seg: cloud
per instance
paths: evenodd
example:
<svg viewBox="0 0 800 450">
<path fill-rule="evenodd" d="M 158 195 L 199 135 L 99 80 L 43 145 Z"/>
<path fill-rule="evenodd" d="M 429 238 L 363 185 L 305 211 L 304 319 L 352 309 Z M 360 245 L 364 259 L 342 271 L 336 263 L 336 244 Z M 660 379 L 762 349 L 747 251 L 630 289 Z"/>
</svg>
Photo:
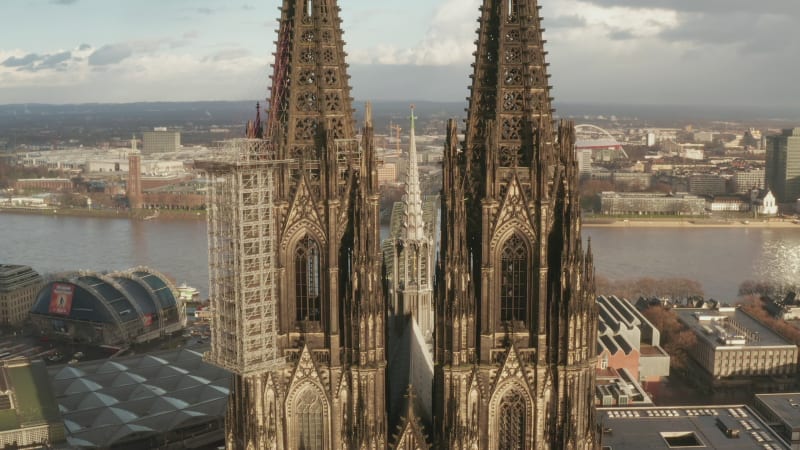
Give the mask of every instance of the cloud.
<svg viewBox="0 0 800 450">
<path fill-rule="evenodd" d="M 622 41 L 635 39 L 636 37 L 631 31 L 627 30 L 612 30 L 608 35 L 610 39 L 617 41 Z"/>
<path fill-rule="evenodd" d="M 24 56 L 18 58 L 13 56 L 7 59 L 0 64 L 5 67 L 22 67 L 26 66 L 31 65 L 41 60 L 43 57 L 37 54 L 31 53 Z"/>
<path fill-rule="evenodd" d="M 91 45 L 87 44 L 84 43 L 79 46 L 79 50 L 84 51 L 84 50 L 88 50 L 92 48 Z"/>
<path fill-rule="evenodd" d="M 74 4 L 78 2 L 78 0 L 51 0 L 50 2 L 51 4 L 64 5 L 70 5 Z"/>
<path fill-rule="evenodd" d="M 587 25 L 586 19 L 580 16 L 576 15 L 566 15 L 562 16 L 558 16 L 554 18 L 548 20 L 546 24 L 547 28 L 576 28 L 583 27 Z"/>
<path fill-rule="evenodd" d="M 36 70 L 57 69 L 62 69 L 66 68 L 66 64 L 72 57 L 72 53 L 68 51 L 63 52 L 52 55 L 49 55 L 43 59 L 43 61 L 36 66 Z"/>
<path fill-rule="evenodd" d="M 745 12 L 759 14 L 786 14 L 800 17 L 800 3 L 793 0 L 762 0 L 756 1 L 748 0 L 630 0 L 583 0 L 602 7 L 619 7 L 639 9 L 663 9 L 684 12 L 721 14 L 733 12 Z"/>
<path fill-rule="evenodd" d="M 133 53 L 131 46 L 127 44 L 114 44 L 110 45 L 106 45 L 97 50 L 90 55 L 88 61 L 90 66 L 103 66 L 116 64 L 130 57 Z"/>
<path fill-rule="evenodd" d="M 251 55 L 251 51 L 241 48 L 236 48 L 234 49 L 227 49 L 219 51 L 215 53 L 204 58 L 203 61 L 211 61 L 216 62 L 233 60 L 243 58 Z"/>
<path fill-rule="evenodd" d="M 200 14 L 209 15 L 213 14 L 214 13 L 214 9 L 203 7 L 201 8 L 197 8 L 195 11 Z"/>
</svg>

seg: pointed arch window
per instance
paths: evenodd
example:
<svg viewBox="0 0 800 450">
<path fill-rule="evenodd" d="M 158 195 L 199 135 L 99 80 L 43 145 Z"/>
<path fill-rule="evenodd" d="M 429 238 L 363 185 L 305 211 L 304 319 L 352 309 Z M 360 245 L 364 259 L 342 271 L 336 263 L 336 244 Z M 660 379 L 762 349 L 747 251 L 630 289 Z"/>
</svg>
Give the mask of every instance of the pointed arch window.
<svg viewBox="0 0 800 450">
<path fill-rule="evenodd" d="M 526 417 L 527 411 L 524 396 L 514 391 L 510 391 L 502 399 L 499 409 L 499 428 L 498 432 L 499 442 L 498 448 L 504 450 L 525 450 Z"/>
<path fill-rule="evenodd" d="M 320 249 L 318 243 L 307 234 L 297 245 L 295 252 L 295 287 L 296 321 L 317 322 L 321 321 L 320 274 Z"/>
<path fill-rule="evenodd" d="M 297 399 L 297 413 L 296 418 L 297 422 L 298 450 L 323 450 L 324 446 L 324 440 L 323 407 L 318 393 L 312 389 L 308 389 Z"/>
<path fill-rule="evenodd" d="M 528 272 L 528 249 L 523 239 L 517 235 L 513 235 L 505 244 L 502 251 L 501 268 L 500 319 L 504 322 L 525 322 L 527 318 Z"/>
<path fill-rule="evenodd" d="M 508 10 L 507 12 L 509 21 L 510 20 L 512 20 L 516 18 L 518 14 L 520 0 L 508 0 Z"/>
</svg>

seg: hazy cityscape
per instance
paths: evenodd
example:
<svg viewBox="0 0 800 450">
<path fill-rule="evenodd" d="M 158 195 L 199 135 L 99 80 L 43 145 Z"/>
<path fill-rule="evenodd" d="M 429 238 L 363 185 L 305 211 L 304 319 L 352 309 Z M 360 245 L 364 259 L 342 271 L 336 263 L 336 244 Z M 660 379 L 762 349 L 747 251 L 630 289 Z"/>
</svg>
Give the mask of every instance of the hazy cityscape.
<svg viewBox="0 0 800 450">
<path fill-rule="evenodd" d="M 237 5 L 205 0 L 191 4 L 110 6 L 95 0 L 41 0 L 43 27 L 57 29 L 56 16 L 77 26 L 70 32 L 38 34 L 11 24 L 0 41 L 0 447 L 15 449 L 616 449 L 669 448 L 800 449 L 800 96 L 793 75 L 800 46 L 800 7 L 787 0 L 774 0 L 758 7 L 740 1 L 702 3 L 586 0 L 412 0 L 398 8 L 355 0 L 273 0 Z M 0 13 L 20 23 L 34 16 L 20 4 L 7 4 Z"/>
</svg>

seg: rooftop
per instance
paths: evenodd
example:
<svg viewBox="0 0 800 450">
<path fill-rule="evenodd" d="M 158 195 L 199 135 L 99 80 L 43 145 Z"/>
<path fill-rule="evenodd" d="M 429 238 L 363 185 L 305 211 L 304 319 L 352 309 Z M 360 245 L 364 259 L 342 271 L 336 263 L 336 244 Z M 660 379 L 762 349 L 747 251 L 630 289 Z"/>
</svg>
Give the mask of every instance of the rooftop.
<svg viewBox="0 0 800 450">
<path fill-rule="evenodd" d="M 603 448 L 612 448 L 616 450 L 636 450 L 645 449 L 652 450 L 695 447 L 707 449 L 733 450 L 742 449 L 790 449 L 788 445 L 745 405 L 732 405 L 730 406 L 690 406 L 682 407 L 602 408 L 598 409 L 598 420 L 603 429 L 601 440 Z"/>
<path fill-rule="evenodd" d="M 755 394 L 756 399 L 765 405 L 784 423 L 793 429 L 800 429 L 800 393 L 779 393 L 775 394 Z"/>
<path fill-rule="evenodd" d="M 29 286 L 33 284 L 41 283 L 43 281 L 40 275 L 30 267 L 19 265 L 6 265 L 0 264 L 0 292 L 9 292 Z"/>
<path fill-rule="evenodd" d="M 178 429 L 202 425 L 223 418 L 229 392 L 230 374 L 224 370 L 203 362 L 201 353 L 187 349 L 144 355 L 138 355 L 109 360 L 51 368 L 50 374 L 59 408 L 63 416 L 67 431 L 67 440 L 75 447 L 102 447 L 140 437 L 151 436 Z"/>
<path fill-rule="evenodd" d="M 713 310 L 698 308 L 678 308 L 674 310 L 679 316 L 681 321 L 692 329 L 699 338 L 704 340 L 713 347 L 756 347 L 779 346 L 792 346 L 792 344 L 773 331 L 757 321 L 737 308 L 723 307 L 718 310 Z"/>
</svg>

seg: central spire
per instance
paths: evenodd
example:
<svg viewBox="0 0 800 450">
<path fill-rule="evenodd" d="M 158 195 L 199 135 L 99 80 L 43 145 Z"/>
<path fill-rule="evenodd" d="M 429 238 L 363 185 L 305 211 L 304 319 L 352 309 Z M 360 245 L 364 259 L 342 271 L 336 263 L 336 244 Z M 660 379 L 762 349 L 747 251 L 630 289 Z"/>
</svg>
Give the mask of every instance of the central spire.
<svg viewBox="0 0 800 450">
<path fill-rule="evenodd" d="M 404 206 L 403 236 L 406 241 L 421 241 L 425 239 L 425 231 L 421 191 L 419 181 L 418 164 L 416 146 L 414 105 L 412 105 L 410 119 L 411 123 L 410 134 L 409 157 L 405 188 L 405 193 L 403 198 Z"/>
</svg>

